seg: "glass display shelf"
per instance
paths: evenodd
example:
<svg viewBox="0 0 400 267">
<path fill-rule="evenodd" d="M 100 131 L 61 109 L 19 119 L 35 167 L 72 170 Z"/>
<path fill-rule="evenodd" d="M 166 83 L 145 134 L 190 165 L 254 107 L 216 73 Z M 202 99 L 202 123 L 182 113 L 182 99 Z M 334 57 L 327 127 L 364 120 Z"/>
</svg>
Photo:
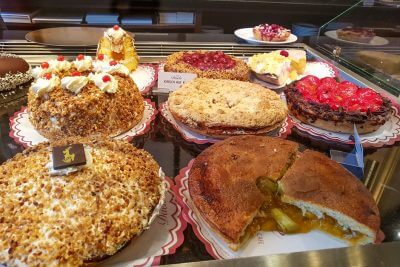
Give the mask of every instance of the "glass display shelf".
<svg viewBox="0 0 400 267">
<path fill-rule="evenodd" d="M 400 240 L 400 151 L 399 147 L 395 145 L 385 146 L 386 147 L 365 149 L 365 175 L 363 182 L 372 193 L 378 204 L 382 217 L 382 229 L 386 236 L 385 242 L 394 242 Z M 282 46 L 260 46 L 227 42 L 160 42 L 138 41 L 136 45 L 142 63 L 158 64 L 164 60 L 166 56 L 176 51 L 200 49 L 205 50 L 221 50 L 227 53 L 244 59 L 256 53 L 285 48 L 297 48 L 306 50 L 309 59 L 316 59 L 333 65 L 338 68 L 344 78 L 358 80 L 380 92 L 384 92 L 381 88 L 359 76 L 337 62 L 329 59 L 305 44 L 299 43 Z M 172 178 L 176 177 L 181 169 L 187 166 L 188 162 L 206 148 L 209 144 L 200 145 L 186 141 L 171 125 L 168 121 L 159 114 L 152 123 L 150 131 L 143 135 L 133 138 L 132 144 L 151 153 L 167 175 Z M 59 54 L 65 55 L 67 59 L 71 59 L 81 52 L 90 55 L 95 55 L 95 47 L 52 47 L 29 43 L 25 41 L 3 41 L 2 45 L 3 51 L 15 53 L 23 57 L 33 66 Z M 25 92 L 16 92 L 12 93 L 2 93 L 0 99 L 0 162 L 5 161 L 24 149 L 9 136 L 10 129 L 9 120 L 13 114 L 27 104 Z M 177 250 L 175 254 L 164 256 L 160 259 L 160 264 L 170 264 L 212 260 L 203 243 L 197 238 L 189 223 L 184 233 L 184 242 Z M 352 146 L 328 141 L 313 137 L 294 129 L 287 138 L 300 143 L 302 149 L 310 148 L 327 154 L 331 148 L 347 151 L 351 150 Z M 168 94 L 162 92 L 155 86 L 145 97 L 154 102 L 157 106 L 167 100 Z M 282 89 L 276 91 L 281 94 Z"/>
</svg>

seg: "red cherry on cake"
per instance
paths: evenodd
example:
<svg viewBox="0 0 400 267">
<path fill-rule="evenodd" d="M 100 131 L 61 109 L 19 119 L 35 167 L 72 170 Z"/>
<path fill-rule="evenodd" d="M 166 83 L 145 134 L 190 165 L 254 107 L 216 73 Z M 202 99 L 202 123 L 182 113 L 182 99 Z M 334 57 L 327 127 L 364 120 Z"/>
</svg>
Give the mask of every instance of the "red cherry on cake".
<svg viewBox="0 0 400 267">
<path fill-rule="evenodd" d="M 111 66 L 113 66 L 117 65 L 117 62 L 113 60 L 109 62 L 110 67 Z"/>
<path fill-rule="evenodd" d="M 49 68 L 49 63 L 48 62 L 44 62 L 41 64 L 41 68 L 44 69 L 45 69 Z"/>
<path fill-rule="evenodd" d="M 98 60 L 103 60 L 104 58 L 104 54 L 98 54 L 98 57 L 97 55 Z"/>
<path fill-rule="evenodd" d="M 57 57 L 57 61 L 64 61 L 65 60 L 64 56 L 60 55 Z"/>
<path fill-rule="evenodd" d="M 84 55 L 83 54 L 79 54 L 77 57 L 77 61 L 78 59 L 79 61 L 84 59 Z"/>
<path fill-rule="evenodd" d="M 289 55 L 288 51 L 284 50 L 281 50 L 280 53 L 281 56 L 288 57 Z"/>
<path fill-rule="evenodd" d="M 73 71 L 71 75 L 74 76 L 79 76 L 82 74 L 78 71 Z"/>
<path fill-rule="evenodd" d="M 52 78 L 52 74 L 50 73 L 46 73 L 42 76 L 46 79 L 49 80 Z"/>
<path fill-rule="evenodd" d="M 117 31 L 120 29 L 119 25 L 114 25 L 113 28 L 116 32 Z"/>
<path fill-rule="evenodd" d="M 106 75 L 102 77 L 103 82 L 106 82 L 104 83 L 109 82 L 111 81 L 111 77 L 108 75 Z"/>
</svg>

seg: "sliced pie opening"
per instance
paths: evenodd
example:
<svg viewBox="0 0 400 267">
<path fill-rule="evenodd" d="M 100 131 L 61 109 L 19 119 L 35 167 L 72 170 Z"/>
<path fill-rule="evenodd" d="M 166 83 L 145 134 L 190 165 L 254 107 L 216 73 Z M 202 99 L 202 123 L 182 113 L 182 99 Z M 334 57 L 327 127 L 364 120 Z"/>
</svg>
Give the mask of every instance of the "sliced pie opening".
<svg viewBox="0 0 400 267">
<path fill-rule="evenodd" d="M 266 198 L 252 222 L 248 225 L 240 239 L 239 243 L 242 244 L 252 237 L 259 231 L 276 231 L 282 234 L 288 234 L 307 233 L 313 230 L 318 230 L 345 241 L 352 245 L 360 243 L 360 241 L 367 237 L 367 234 L 361 232 L 349 222 L 340 222 L 329 214 L 318 209 L 314 209 L 311 205 L 307 205 L 307 203 L 297 202 L 293 204 L 286 203 L 282 201 L 282 193 L 277 183 L 266 177 L 260 177 L 257 181 L 257 186 Z"/>
</svg>

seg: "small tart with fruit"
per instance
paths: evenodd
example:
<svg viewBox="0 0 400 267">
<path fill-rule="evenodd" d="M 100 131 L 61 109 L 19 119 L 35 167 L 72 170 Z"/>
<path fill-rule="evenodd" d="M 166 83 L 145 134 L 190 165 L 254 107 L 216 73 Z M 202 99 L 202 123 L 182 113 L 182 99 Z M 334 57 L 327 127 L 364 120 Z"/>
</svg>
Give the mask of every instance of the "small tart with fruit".
<svg viewBox="0 0 400 267">
<path fill-rule="evenodd" d="M 291 32 L 289 29 L 285 28 L 282 26 L 275 24 L 269 24 L 265 23 L 267 24 L 261 24 L 253 28 L 253 32 L 254 38 L 261 41 L 280 42 L 286 41 L 290 36 Z"/>
<path fill-rule="evenodd" d="M 361 88 L 350 82 L 346 81 L 338 82 L 334 79 L 329 77 L 321 79 L 310 75 L 302 79 L 287 86 L 284 91 L 286 98 L 288 107 L 290 114 L 304 123 L 312 125 L 322 129 L 334 132 L 353 133 L 353 125 L 355 124 L 359 133 L 364 134 L 375 131 L 389 120 L 391 112 L 391 101 L 369 88 Z"/>
<path fill-rule="evenodd" d="M 226 54 L 221 51 L 188 51 L 184 52 L 180 52 L 174 53 L 167 57 L 167 61 L 163 69 L 168 72 L 195 73 L 199 77 L 204 78 L 225 79 L 247 81 L 249 80 L 249 73 L 250 71 L 245 62 L 232 56 Z"/>
</svg>

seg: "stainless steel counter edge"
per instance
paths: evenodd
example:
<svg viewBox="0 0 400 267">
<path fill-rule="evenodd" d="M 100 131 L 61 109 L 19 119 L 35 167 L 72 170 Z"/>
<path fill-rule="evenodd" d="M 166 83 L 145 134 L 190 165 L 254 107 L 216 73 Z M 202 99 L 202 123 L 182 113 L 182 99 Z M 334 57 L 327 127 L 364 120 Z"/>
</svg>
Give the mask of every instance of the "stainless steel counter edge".
<svg viewBox="0 0 400 267">
<path fill-rule="evenodd" d="M 322 266 L 324 267 L 353 266 L 374 267 L 381 266 L 389 267 L 394 266 L 400 266 L 400 242 L 392 242 L 390 243 L 376 244 L 343 248 L 314 251 L 300 252 L 288 254 L 283 254 L 243 258 L 185 263 L 180 264 L 166 265 L 167 266 L 176 266 L 183 267 L 187 266 L 194 267 L 204 267 L 208 266 L 212 267 L 227 266 L 233 267 L 238 266 L 285 266 L 283 267 L 293 266 L 300 267 L 305 266 L 309 267 Z"/>
</svg>

